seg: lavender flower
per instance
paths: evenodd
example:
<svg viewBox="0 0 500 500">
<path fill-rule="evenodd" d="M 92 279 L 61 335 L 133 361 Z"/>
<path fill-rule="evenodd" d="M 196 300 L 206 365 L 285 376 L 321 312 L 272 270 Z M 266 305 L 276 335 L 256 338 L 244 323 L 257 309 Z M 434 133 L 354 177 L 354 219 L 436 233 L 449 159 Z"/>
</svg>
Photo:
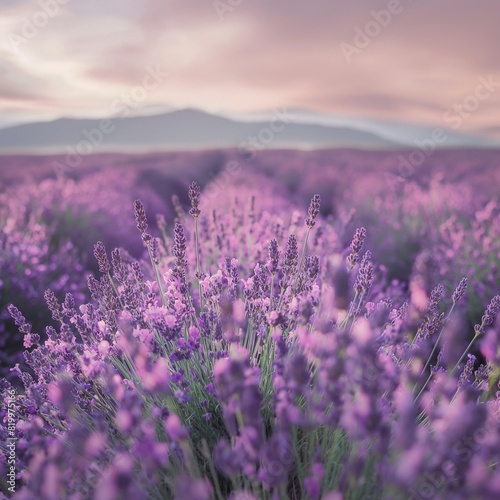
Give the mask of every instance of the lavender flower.
<svg viewBox="0 0 500 500">
<path fill-rule="evenodd" d="M 347 258 L 346 262 L 348 271 L 350 270 L 359 262 L 360 258 L 360 254 L 363 247 L 366 236 L 366 228 L 357 228 L 355 234 L 350 246 L 351 253 Z"/>
<path fill-rule="evenodd" d="M 319 275 L 320 265 L 320 260 L 318 256 L 308 256 L 305 258 L 304 269 L 306 274 L 310 282 L 314 282 Z"/>
<path fill-rule="evenodd" d="M 467 278 L 463 278 L 455 290 L 452 296 L 453 303 L 455 303 L 456 304 L 465 293 L 467 289 L 468 282 Z"/>
<path fill-rule="evenodd" d="M 490 373 L 493 371 L 493 367 L 488 363 L 486 364 L 481 364 L 475 372 L 475 383 L 480 390 L 488 390 L 488 382 Z"/>
<path fill-rule="evenodd" d="M 467 383 L 469 382 L 469 379 L 472 374 L 473 371 L 476 358 L 473 354 L 468 354 L 468 359 L 466 364 L 461 374 L 460 375 L 458 383 L 458 387 L 461 388 Z"/>
<path fill-rule="evenodd" d="M 485 327 L 493 324 L 494 320 L 496 316 L 500 310 L 500 295 L 498 295 L 493 298 L 485 311 L 483 316 L 481 325 L 477 324 L 475 325 L 475 329 L 476 335 L 480 335 L 480 334 L 484 333 Z"/>
<path fill-rule="evenodd" d="M 27 323 L 25 318 L 17 308 L 11 304 L 8 306 L 8 310 L 15 323 L 18 328 L 20 333 L 24 334 L 23 344 L 25 348 L 29 348 L 36 344 L 40 341 L 40 336 L 35 333 L 31 333 L 31 324 Z"/>
<path fill-rule="evenodd" d="M 49 289 L 44 292 L 44 297 L 47 303 L 47 305 L 52 314 L 52 318 L 57 321 L 62 321 L 63 317 L 61 311 L 61 307 L 59 303 L 52 290 Z"/>
<path fill-rule="evenodd" d="M 143 291 L 144 287 L 144 274 L 141 269 L 139 262 L 135 261 L 131 264 L 133 275 L 138 285 L 141 292 Z"/>
<path fill-rule="evenodd" d="M 429 308 L 431 310 L 435 309 L 442 298 L 444 292 L 444 288 L 442 284 L 438 284 L 431 292 L 428 309 Z"/>
<path fill-rule="evenodd" d="M 145 244 L 148 244 L 151 239 L 152 238 L 150 234 L 146 232 L 148 227 L 146 213 L 142 201 L 138 199 L 134 203 L 134 210 L 137 227 L 142 234 L 142 239 Z"/>
<path fill-rule="evenodd" d="M 113 271 L 113 275 L 119 283 L 124 284 L 126 280 L 126 276 L 127 274 L 125 265 L 123 261 L 120 249 L 116 248 L 111 253 L 111 258 Z"/>
<path fill-rule="evenodd" d="M 183 426 L 177 414 L 172 414 L 167 417 L 164 422 L 166 431 L 169 437 L 174 441 L 179 442 L 183 441 L 187 439 L 189 434 L 187 429 Z"/>
<path fill-rule="evenodd" d="M 134 203 L 134 210 L 137 227 L 141 233 L 144 233 L 148 227 L 146 213 L 142 201 L 138 199 Z"/>
<path fill-rule="evenodd" d="M 358 275 L 354 284 L 354 289 L 359 293 L 364 292 L 366 295 L 370 289 L 373 281 L 373 265 L 371 261 L 371 252 L 367 251 L 363 257 L 360 267 Z"/>
<path fill-rule="evenodd" d="M 269 270 L 273 275 L 277 273 L 279 264 L 280 252 L 278 248 L 278 244 L 277 240 L 273 238 L 269 244 L 268 250 L 269 262 L 268 264 Z"/>
<path fill-rule="evenodd" d="M 296 236 L 292 234 L 288 238 L 285 254 L 284 253 L 283 271 L 286 276 L 291 277 L 294 273 L 296 269 L 298 261 L 298 253 L 297 240 Z"/>
<path fill-rule="evenodd" d="M 76 315 L 75 304 L 75 300 L 73 294 L 69 293 L 66 293 L 64 303 L 62 304 L 64 315 L 70 318 L 74 317 Z"/>
<path fill-rule="evenodd" d="M 181 280 L 184 280 L 185 274 L 185 268 L 187 263 L 186 258 L 186 240 L 183 227 L 181 223 L 176 219 L 174 230 L 174 245 L 172 250 L 173 254 L 176 258 L 176 265 L 175 270 L 176 276 L 181 278 Z"/>
<path fill-rule="evenodd" d="M 308 228 L 312 228 L 315 224 L 315 220 L 319 213 L 320 207 L 321 199 L 319 194 L 315 194 L 311 200 L 310 205 L 308 210 L 309 218 L 306 219 L 305 223 Z"/>
<path fill-rule="evenodd" d="M 102 291 L 100 285 L 100 284 L 92 275 L 88 275 L 87 278 L 87 285 L 93 299 L 97 301 L 99 301 L 102 296 Z"/>
<path fill-rule="evenodd" d="M 225 261 L 225 270 L 227 274 L 233 285 L 237 285 L 240 281 L 240 278 L 238 270 L 238 262 L 236 259 L 232 259 L 227 255 L 226 254 Z"/>
<path fill-rule="evenodd" d="M 108 273 L 111 268 L 107 255 L 104 244 L 99 240 L 94 247 L 94 255 L 98 263 L 99 267 L 99 271 L 102 273 Z"/>
<path fill-rule="evenodd" d="M 194 218 L 197 218 L 201 212 L 199 208 L 200 198 L 201 191 L 199 186 L 196 182 L 192 182 L 189 188 L 188 193 L 191 203 L 192 207 L 189 212 Z"/>
<path fill-rule="evenodd" d="M 193 480 L 193 478 L 187 475 L 178 478 L 175 483 L 176 498 L 184 498 L 194 500 L 209 500 L 212 496 L 213 489 L 210 483 L 207 479 L 203 479 Z"/>
<path fill-rule="evenodd" d="M 31 325 L 27 323 L 25 318 L 19 310 L 14 305 L 10 304 L 8 307 L 8 310 L 11 316 L 14 320 L 16 326 L 18 326 L 21 333 L 29 333 L 31 330 Z"/>
<path fill-rule="evenodd" d="M 154 237 L 156 238 L 152 238 L 150 246 L 151 253 L 151 257 L 154 264 L 157 266 L 160 264 L 160 245 L 159 238 Z"/>
</svg>

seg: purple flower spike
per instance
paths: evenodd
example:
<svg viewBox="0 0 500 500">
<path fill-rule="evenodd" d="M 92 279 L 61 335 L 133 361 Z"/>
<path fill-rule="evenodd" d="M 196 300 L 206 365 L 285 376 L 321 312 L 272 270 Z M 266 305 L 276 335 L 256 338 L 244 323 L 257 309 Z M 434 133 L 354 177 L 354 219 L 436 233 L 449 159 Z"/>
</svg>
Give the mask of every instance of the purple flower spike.
<svg viewBox="0 0 500 500">
<path fill-rule="evenodd" d="M 178 415 L 174 414 L 170 414 L 165 420 L 165 429 L 168 435 L 172 441 L 178 442 L 186 440 L 188 437 L 188 431 L 182 424 Z"/>
<path fill-rule="evenodd" d="M 100 272 L 105 274 L 109 272 L 111 268 L 106 252 L 104 244 L 99 240 L 94 246 L 94 255 L 98 263 Z"/>
<path fill-rule="evenodd" d="M 432 291 L 430 295 L 429 304 L 429 309 L 432 310 L 436 308 L 439 302 L 442 298 L 444 292 L 444 288 L 442 284 L 438 284 Z"/>
<path fill-rule="evenodd" d="M 366 229 L 362 227 L 357 229 L 356 230 L 355 234 L 350 246 L 351 254 L 347 258 L 347 269 L 350 270 L 359 262 L 360 258 L 360 254 L 363 247 L 366 236 Z"/>
<path fill-rule="evenodd" d="M 52 313 L 52 318 L 56 321 L 62 321 L 63 317 L 61 311 L 61 307 L 57 299 L 52 291 L 49 289 L 45 291 L 44 297 L 47 303 L 48 308 Z"/>
<path fill-rule="evenodd" d="M 209 500 L 212 496 L 213 489 L 210 483 L 207 479 L 194 479 L 186 474 L 177 479 L 175 483 L 175 490 L 176 494 L 175 498 L 183 498 L 193 500 Z"/>
<path fill-rule="evenodd" d="M 159 238 L 152 238 L 151 243 L 151 256 L 154 263 L 157 267 L 160 263 L 160 242 Z"/>
<path fill-rule="evenodd" d="M 196 182 L 192 182 L 189 188 L 188 193 L 191 203 L 192 207 L 189 212 L 195 219 L 199 216 L 201 212 L 199 208 L 200 196 L 201 192 L 200 187 Z"/>
<path fill-rule="evenodd" d="M 492 300 L 485 311 L 483 316 L 481 325 L 475 325 L 475 329 L 476 335 L 480 335 L 480 334 L 484 333 L 485 326 L 489 326 L 493 324 L 495 318 L 500 310 L 500 295 L 496 295 Z"/>
<path fill-rule="evenodd" d="M 314 463 L 311 468 L 311 476 L 304 479 L 304 487 L 309 496 L 314 499 L 319 499 L 321 494 L 322 480 L 325 474 L 324 466 L 320 463 Z"/>
<path fill-rule="evenodd" d="M 141 200 L 136 200 L 134 203 L 135 220 L 136 218 L 137 227 L 141 233 L 145 233 L 148 227 L 146 213 L 143 204 Z"/>
<path fill-rule="evenodd" d="M 74 296 L 70 293 L 66 293 L 65 298 L 65 300 L 63 304 L 63 310 L 66 316 L 72 318 L 76 313 Z"/>
<path fill-rule="evenodd" d="M 315 220 L 319 213 L 321 199 L 319 194 L 315 194 L 312 199 L 310 205 L 308 212 L 309 216 L 310 217 L 306 219 L 305 223 L 308 228 L 312 228 L 315 224 Z"/>
<path fill-rule="evenodd" d="M 280 257 L 280 252 L 278 248 L 278 243 L 276 239 L 272 239 L 269 244 L 268 252 L 269 258 L 269 270 L 271 274 L 275 274 L 278 270 L 279 259 Z"/>
<path fill-rule="evenodd" d="M 174 230 L 174 244 L 172 252 L 176 260 L 175 275 L 183 281 L 185 278 L 185 270 L 187 262 L 186 259 L 186 240 L 183 225 L 176 219 Z"/>
<path fill-rule="evenodd" d="M 469 382 L 469 379 L 472 374 L 473 371 L 476 358 L 475 356 L 469 353 L 467 362 L 459 378 L 458 387 L 460 388 L 462 387 Z"/>
<path fill-rule="evenodd" d="M 297 238 L 293 234 L 289 236 L 286 249 L 284 256 L 284 262 L 283 271 L 285 275 L 290 276 L 294 274 L 298 261 L 298 255 Z"/>
<path fill-rule="evenodd" d="M 354 289 L 359 293 L 363 292 L 367 293 L 371 287 L 373 280 L 373 265 L 371 261 L 371 252 L 367 251 L 363 257 L 361 263 L 359 272 L 354 285 Z"/>
<path fill-rule="evenodd" d="M 458 302 L 465 293 L 467 289 L 468 282 L 467 278 L 463 278 L 460 282 L 455 291 L 453 294 L 452 299 L 455 304 Z"/>
<path fill-rule="evenodd" d="M 8 310 L 12 318 L 14 319 L 16 326 L 20 327 L 20 332 L 22 327 L 26 330 L 24 331 L 23 329 L 22 333 L 26 333 L 30 331 L 32 327 L 28 325 L 25 318 L 19 310 L 18 308 L 17 308 L 12 304 L 8 306 Z"/>
</svg>

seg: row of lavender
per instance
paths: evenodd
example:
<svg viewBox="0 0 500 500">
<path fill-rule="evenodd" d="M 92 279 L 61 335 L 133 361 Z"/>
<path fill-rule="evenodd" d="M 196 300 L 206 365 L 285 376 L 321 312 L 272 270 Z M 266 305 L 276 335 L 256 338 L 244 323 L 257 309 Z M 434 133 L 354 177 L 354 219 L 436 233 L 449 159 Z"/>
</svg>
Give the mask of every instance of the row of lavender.
<svg viewBox="0 0 500 500">
<path fill-rule="evenodd" d="M 147 197 L 153 209 L 165 211 L 165 203 L 148 188 L 137 188 L 137 174 L 130 170 L 123 172 L 89 173 L 77 181 L 66 178 L 25 179 L 8 185 L 0 195 L 0 374 L 5 374 L 6 369 L 13 365 L 13 358 L 22 363 L 22 359 L 18 359 L 22 349 L 22 339 L 11 320 L 6 306 L 13 302 L 26 313 L 35 328 L 44 328 L 50 319 L 43 301 L 44 290 L 51 288 L 58 297 L 70 291 L 79 303 L 89 298 L 86 283 L 86 275 L 98 270 L 89 251 L 97 239 L 102 239 L 110 245 L 126 245 L 131 253 L 142 254 L 141 245 L 136 243 L 132 237 L 134 227 L 133 222 L 122 217 L 132 202 L 134 193 Z"/>
<path fill-rule="evenodd" d="M 390 264 L 382 266 L 365 247 L 377 240 L 360 227 L 345 243 L 350 214 L 321 218 L 319 197 L 314 196 L 307 215 L 261 189 L 262 198 L 242 202 L 243 187 L 236 187 L 240 200 L 227 210 L 230 195 L 200 199 L 200 190 L 194 183 L 190 189 L 191 210 L 187 214 L 176 199 L 174 227 L 158 218 L 158 237 L 150 236 L 143 203 L 135 201 L 135 216 L 148 259 L 137 259 L 120 249 L 109 253 L 101 242 L 93 248 L 100 275 L 87 279 L 92 301 L 82 306 L 74 294 L 44 293 L 53 321 L 42 334 L 34 333 L 21 311 L 13 306 L 8 309 L 24 337 L 25 359 L 32 371 L 15 369 L 25 387 L 16 398 L 18 490 L 15 499 L 208 498 L 481 498 L 500 494 L 497 466 L 500 453 L 499 398 L 495 389 L 499 359 L 494 321 L 500 307 L 500 297 L 490 295 L 474 329 L 467 330 L 471 291 L 478 297 L 495 287 L 495 273 L 483 263 L 498 260 L 497 207 L 493 202 L 475 210 L 475 220 L 465 219 L 466 198 L 461 197 L 462 206 L 442 205 L 443 194 L 433 201 L 431 189 L 408 185 L 412 200 L 379 199 L 381 223 L 389 246 L 401 244 L 402 259 L 413 237 L 428 236 L 424 216 L 437 207 L 443 220 L 434 219 L 435 255 L 420 246 L 409 289 L 391 277 Z M 485 246 L 469 257 L 464 248 L 480 236 Z M 451 274 L 454 255 L 471 283 Z M 450 291 L 432 281 L 441 275 L 458 286 Z M 6 380 L 1 384 L 5 396 L 12 392 Z"/>
<path fill-rule="evenodd" d="M 1 175 L 7 186 L 0 190 L 0 374 L 8 373 L 11 359 L 22 351 L 22 339 L 7 311 L 7 304 L 15 303 L 29 318 L 35 330 L 43 329 L 50 318 L 42 301 L 44 291 L 50 287 L 60 299 L 69 291 L 80 301 L 90 298 L 84 276 L 97 270 L 89 251 L 96 240 L 102 240 L 110 247 L 121 246 L 135 257 L 140 257 L 144 251 L 134 237 L 132 221 L 124 216 L 133 199 L 139 196 L 148 201 L 148 208 L 153 215 L 159 212 L 166 214 L 171 226 L 173 208 L 170 201 L 172 190 L 179 189 L 183 206 L 189 202 L 181 186 L 187 174 L 204 180 L 207 214 L 213 208 L 226 209 L 227 203 L 240 192 L 244 201 L 250 191 L 259 192 L 258 207 L 266 209 L 274 209 L 268 199 L 291 198 L 293 203 L 282 203 L 280 210 L 285 218 L 295 204 L 307 202 L 309 192 L 320 187 L 324 200 L 322 212 L 335 221 L 338 238 L 345 247 L 355 227 L 363 226 L 369 229 L 368 244 L 386 280 L 397 280 L 404 291 L 408 288 L 413 303 L 423 309 L 430 290 L 442 282 L 449 298 L 461 276 L 469 277 L 469 299 L 461 306 L 465 311 L 469 327 L 481 313 L 483 306 L 500 288 L 500 204 L 489 196 L 495 171 L 492 158 L 484 157 L 485 171 L 476 166 L 475 175 L 461 182 L 466 167 L 474 164 L 467 156 L 444 178 L 440 166 L 458 158 L 441 156 L 428 168 L 424 165 L 409 178 L 400 177 L 394 191 L 394 179 L 388 186 L 385 173 L 396 171 L 397 154 L 379 152 L 373 159 L 381 165 L 370 169 L 364 152 L 282 152 L 260 152 L 254 164 L 245 164 L 230 152 L 216 152 L 152 155 L 139 158 L 116 155 L 89 157 L 89 165 L 58 180 L 50 167 L 50 158 L 32 160 L 8 158 Z M 307 165 L 307 174 L 296 185 L 289 178 L 299 178 L 299 161 Z"/>
</svg>

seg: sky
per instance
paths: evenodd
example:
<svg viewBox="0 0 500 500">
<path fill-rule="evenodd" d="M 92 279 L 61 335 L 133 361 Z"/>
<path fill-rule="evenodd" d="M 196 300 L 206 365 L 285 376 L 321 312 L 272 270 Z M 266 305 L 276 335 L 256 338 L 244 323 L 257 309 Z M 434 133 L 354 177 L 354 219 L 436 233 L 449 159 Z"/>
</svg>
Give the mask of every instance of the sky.
<svg viewBox="0 0 500 500">
<path fill-rule="evenodd" d="M 113 116 L 125 107 L 135 114 L 193 107 L 213 112 L 255 112 L 280 108 L 301 108 L 332 115 L 451 127 L 467 133 L 500 138 L 500 2 L 496 0 L 214 0 L 0 0 L 0 127 L 15 122 L 50 120 L 62 116 L 85 117 Z"/>
</svg>

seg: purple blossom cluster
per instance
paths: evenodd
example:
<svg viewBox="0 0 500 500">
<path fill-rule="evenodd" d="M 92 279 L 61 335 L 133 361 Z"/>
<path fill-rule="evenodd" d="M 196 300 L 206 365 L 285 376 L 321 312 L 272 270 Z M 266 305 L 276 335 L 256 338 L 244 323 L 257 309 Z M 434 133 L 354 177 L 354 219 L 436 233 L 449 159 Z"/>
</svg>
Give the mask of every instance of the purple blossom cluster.
<svg viewBox="0 0 500 500">
<path fill-rule="evenodd" d="M 136 199 L 132 208 L 144 252 L 136 257 L 119 248 L 110 251 L 101 240 L 94 245 L 95 273 L 86 279 L 91 300 L 87 303 L 70 290 L 62 298 L 59 289 L 46 289 L 45 298 L 51 317 L 43 332 L 33 333 L 27 312 L 17 303 L 7 309 L 24 340 L 26 368 L 11 366 L 18 379 L 15 416 L 17 500 L 94 499 L 331 499 L 381 498 L 447 499 L 494 498 L 500 496 L 500 393 L 496 388 L 499 367 L 497 315 L 500 311 L 500 297 L 494 295 L 465 340 L 454 335 L 470 286 L 464 278 L 450 292 L 441 283 L 428 288 L 426 259 L 416 263 L 409 292 L 391 278 L 368 247 L 369 231 L 359 227 L 349 243 L 337 224 L 320 215 L 320 196 L 313 196 L 308 212 L 278 200 L 265 201 L 264 210 L 252 193 L 239 190 L 238 200 L 204 206 L 201 190 L 194 182 L 187 192 L 191 205 L 187 210 L 176 198 L 174 221 L 160 217 L 154 226 L 148 220 L 148 206 Z M 7 411 L 0 409 L 0 464 L 6 464 Z M 0 380 L 2 399 L 6 401 L 15 381 Z"/>
<path fill-rule="evenodd" d="M 17 331 L 7 309 L 8 303 L 15 303 L 29 319 L 34 331 L 41 333 L 50 317 L 40 300 L 45 290 L 49 287 L 58 298 L 70 292 L 79 304 L 88 298 L 85 275 L 98 268 L 87 252 L 96 240 L 101 239 L 112 245 L 125 244 L 132 254 L 142 254 L 143 249 L 138 239 L 129 237 L 134 222 L 116 223 L 129 208 L 131 188 L 137 184 L 137 175 L 130 171 L 122 172 L 118 177 L 115 171 L 104 172 L 88 172 L 80 180 L 46 178 L 38 182 L 28 179 L 21 183 L 8 186 L 0 192 L 0 316 L 0 375 L 10 375 L 9 370 L 12 361 L 23 363 L 21 352 L 23 340 Z M 149 190 L 135 189 L 140 193 L 147 195 L 154 210 L 164 210 L 164 203 Z"/>
<path fill-rule="evenodd" d="M 458 281 L 466 276 L 468 280 L 467 300 L 460 302 L 459 307 L 466 313 L 469 326 L 475 324 L 485 305 L 500 290 L 500 204 L 466 183 L 452 184 L 443 182 L 443 178 L 435 177 L 425 187 L 416 182 L 406 182 L 399 192 L 383 197 L 376 197 L 369 211 L 377 214 L 376 227 L 368 241 L 377 260 L 383 260 L 392 276 L 408 282 L 416 308 L 423 309 L 431 291 L 440 281 L 445 288 L 449 305 L 453 302 L 452 294 Z M 362 215 L 363 223 L 369 228 L 368 216 Z"/>
</svg>

